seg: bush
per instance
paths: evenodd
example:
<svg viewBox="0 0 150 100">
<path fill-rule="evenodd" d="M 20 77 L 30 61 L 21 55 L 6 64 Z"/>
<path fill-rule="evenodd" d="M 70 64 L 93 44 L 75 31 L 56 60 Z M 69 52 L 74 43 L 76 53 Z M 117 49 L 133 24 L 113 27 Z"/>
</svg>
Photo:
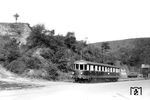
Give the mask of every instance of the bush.
<svg viewBox="0 0 150 100">
<path fill-rule="evenodd" d="M 28 69 L 22 74 L 25 76 L 31 77 L 34 78 L 43 78 L 43 79 L 48 77 L 48 74 L 46 70 L 42 69 L 36 70 L 38 69 Z"/>
<path fill-rule="evenodd" d="M 60 81 L 69 81 L 74 80 L 72 78 L 72 74 L 70 73 L 66 73 L 58 71 L 58 75 L 57 80 Z"/>
<path fill-rule="evenodd" d="M 41 63 L 39 59 L 35 57 L 30 57 L 25 55 L 19 59 L 21 61 L 25 64 L 28 69 L 38 69 L 42 67 Z"/>
<path fill-rule="evenodd" d="M 25 71 L 26 67 L 26 64 L 23 62 L 19 60 L 15 60 L 13 61 L 8 65 L 5 67 L 12 72 L 19 74 L 21 74 Z"/>
<path fill-rule="evenodd" d="M 57 65 L 53 64 L 49 65 L 49 67 L 45 68 L 48 74 L 48 77 L 45 78 L 49 80 L 53 79 L 51 80 L 56 80 L 58 76 L 58 70 Z"/>
</svg>

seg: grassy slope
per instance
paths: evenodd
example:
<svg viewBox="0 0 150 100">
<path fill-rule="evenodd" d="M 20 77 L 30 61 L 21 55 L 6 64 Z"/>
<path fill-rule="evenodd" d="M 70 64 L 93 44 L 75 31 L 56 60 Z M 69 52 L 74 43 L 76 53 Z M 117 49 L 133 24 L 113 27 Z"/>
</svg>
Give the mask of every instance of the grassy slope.
<svg viewBox="0 0 150 100">
<path fill-rule="evenodd" d="M 120 40 L 114 41 L 105 41 L 109 43 L 111 49 L 109 50 L 112 52 L 116 52 L 121 48 L 127 48 L 131 49 L 134 48 L 135 44 L 134 46 L 135 41 L 138 41 L 142 38 L 135 38 L 131 39 Z M 93 43 L 89 45 L 93 45 L 99 48 L 101 48 L 101 46 L 102 42 L 96 42 L 98 43 Z M 145 39 L 146 39 L 146 38 L 145 37 Z"/>
</svg>

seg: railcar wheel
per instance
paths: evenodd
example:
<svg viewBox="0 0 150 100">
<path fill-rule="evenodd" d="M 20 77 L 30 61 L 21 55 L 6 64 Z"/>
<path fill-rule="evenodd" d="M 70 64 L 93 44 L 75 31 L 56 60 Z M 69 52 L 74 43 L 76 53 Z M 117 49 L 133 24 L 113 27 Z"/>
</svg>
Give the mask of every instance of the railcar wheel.
<svg viewBox="0 0 150 100">
<path fill-rule="evenodd" d="M 75 82 L 79 82 L 79 79 L 77 78 L 74 79 Z"/>
</svg>

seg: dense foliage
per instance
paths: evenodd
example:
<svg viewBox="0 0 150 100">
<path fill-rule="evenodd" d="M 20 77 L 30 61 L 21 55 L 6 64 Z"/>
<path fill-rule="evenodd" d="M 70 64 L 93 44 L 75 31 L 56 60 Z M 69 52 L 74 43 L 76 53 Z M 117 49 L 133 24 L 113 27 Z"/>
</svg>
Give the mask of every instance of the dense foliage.
<svg viewBox="0 0 150 100">
<path fill-rule="evenodd" d="M 1 52 L 0 59 L 1 61 L 7 69 L 18 74 L 23 75 L 29 76 L 40 77 L 50 79 L 59 79 L 60 76 L 64 73 L 68 74 L 71 70 L 72 72 L 73 61 L 81 59 L 81 56 L 85 56 L 81 53 L 87 46 L 87 45 L 85 41 L 77 41 L 75 35 L 76 34 L 72 32 L 68 32 L 65 36 L 59 35 L 55 35 L 55 31 L 53 30 L 47 30 L 44 25 L 37 25 L 32 27 L 32 31 L 30 35 L 27 39 L 27 44 L 25 45 L 20 45 L 15 39 L 7 38 L 8 41 L 9 42 L 5 43 L 4 44 L 0 51 Z M 40 72 L 41 74 L 35 74 Z M 45 73 L 43 76 L 42 73 Z M 6 37 L 4 37 L 2 38 L 6 38 Z M 95 56 L 93 55 L 92 55 L 90 56 Z M 38 71 L 43 71 L 41 72 Z"/>
<path fill-rule="evenodd" d="M 143 63 L 150 64 L 150 39 L 141 39 L 137 41 L 134 42 L 135 47 L 134 49 L 126 48 L 121 48 L 116 52 L 110 52 L 111 47 L 110 46 L 108 42 L 103 42 L 101 46 L 101 49 L 96 47 L 92 45 L 88 45 L 87 46 L 86 41 L 77 41 L 74 32 L 69 32 L 65 35 L 67 36 L 59 35 L 55 35 L 55 31 L 53 30 L 47 30 L 44 25 L 36 25 L 32 27 L 32 31 L 27 39 L 27 44 L 25 45 L 20 45 L 19 42 L 14 39 L 13 39 L 8 36 L 2 36 L 0 37 L 0 41 L 4 41 L 0 45 L 0 61 L 4 66 L 4 67 L 13 72 L 18 74 L 27 76 L 32 77 L 34 77 L 57 80 L 65 79 L 65 78 L 69 79 L 70 73 L 72 70 L 73 62 L 76 60 L 83 59 L 89 61 L 104 63 L 106 63 L 114 65 L 116 61 L 120 61 L 123 64 L 130 66 L 138 66 L 137 68 Z"/>
<path fill-rule="evenodd" d="M 118 55 L 118 57 L 121 62 L 122 60 L 122 63 L 128 65 L 130 67 L 134 67 L 138 70 L 141 66 L 141 64 L 150 64 L 150 39 L 148 38 L 142 38 L 140 39 L 135 39 L 134 43 L 134 47 L 133 49 L 127 48 L 121 48 L 118 52 L 119 57 Z"/>
</svg>

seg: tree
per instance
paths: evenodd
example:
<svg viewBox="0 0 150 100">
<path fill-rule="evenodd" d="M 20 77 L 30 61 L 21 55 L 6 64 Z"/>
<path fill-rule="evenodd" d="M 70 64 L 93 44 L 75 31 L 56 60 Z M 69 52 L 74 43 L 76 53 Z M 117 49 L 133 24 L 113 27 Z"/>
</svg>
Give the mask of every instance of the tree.
<svg viewBox="0 0 150 100">
<path fill-rule="evenodd" d="M 84 50 L 87 46 L 86 42 L 84 41 L 77 41 L 75 45 L 75 53 L 79 54 L 80 55 L 80 59 L 84 58 L 83 57 L 83 54 Z"/>
<path fill-rule="evenodd" d="M 43 37 L 44 39 L 44 33 L 42 33 L 46 31 L 44 30 L 46 30 L 44 25 L 37 24 L 39 25 L 36 25 L 32 27 L 32 31 L 30 35 L 27 39 L 27 44 L 29 48 L 33 48 L 37 46 L 40 46 L 45 44 L 44 41 Z"/>
<path fill-rule="evenodd" d="M 102 64 L 105 60 L 104 54 L 110 49 L 109 43 L 107 42 L 103 42 L 101 46 L 102 56 Z"/>
<path fill-rule="evenodd" d="M 11 62 L 5 67 L 12 72 L 19 74 L 21 74 L 25 71 L 26 67 L 25 63 L 19 60 L 15 60 Z"/>
<path fill-rule="evenodd" d="M 98 48 L 92 45 L 88 45 L 90 46 L 85 47 L 83 51 L 83 59 L 88 60 L 86 61 L 98 62 L 102 62 L 101 59 L 102 61 L 101 56 L 101 50 Z"/>
<path fill-rule="evenodd" d="M 19 44 L 18 44 L 16 39 L 11 39 L 10 41 L 5 44 L 3 50 L 6 52 L 3 52 L 5 59 L 5 63 L 6 65 L 13 61 L 14 60 L 18 59 L 21 55 L 20 53 Z"/>
<path fill-rule="evenodd" d="M 101 46 L 102 51 L 107 52 L 110 48 L 110 46 L 108 42 L 103 42 Z"/>
<path fill-rule="evenodd" d="M 75 46 L 76 40 L 75 36 L 73 32 L 68 32 L 64 41 L 65 41 L 65 45 L 66 44 L 68 48 L 73 49 L 71 50 L 75 51 Z"/>
<path fill-rule="evenodd" d="M 142 38 L 140 39 L 136 39 L 134 42 L 134 49 L 132 49 L 130 56 L 131 54 L 131 56 L 129 60 L 129 63 L 133 66 L 135 66 L 140 67 L 142 63 L 143 64 L 150 64 L 150 38 Z"/>
</svg>

